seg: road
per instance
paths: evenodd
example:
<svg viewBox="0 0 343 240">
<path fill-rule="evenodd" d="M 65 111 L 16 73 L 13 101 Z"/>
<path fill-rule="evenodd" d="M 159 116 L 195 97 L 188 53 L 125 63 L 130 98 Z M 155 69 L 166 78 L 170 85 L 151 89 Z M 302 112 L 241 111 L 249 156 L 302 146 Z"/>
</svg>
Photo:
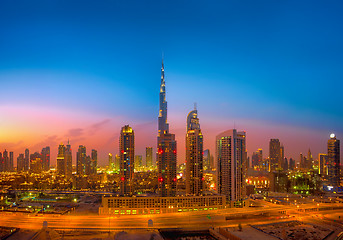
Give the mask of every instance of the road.
<svg viewBox="0 0 343 240">
<path fill-rule="evenodd" d="M 147 228 L 149 219 L 153 220 L 153 228 L 197 228 L 200 226 L 206 228 L 213 226 L 217 227 L 220 226 L 237 225 L 237 222 L 241 222 L 244 224 L 260 224 L 267 221 L 284 220 L 291 220 L 282 218 L 289 214 L 296 218 L 301 217 L 310 217 L 311 213 L 300 212 L 299 209 L 316 208 L 343 207 L 343 204 L 330 203 L 317 205 L 316 203 L 303 205 L 298 208 L 292 205 L 279 205 L 256 199 L 253 203 L 262 205 L 261 207 L 245 208 L 233 208 L 214 211 L 177 213 L 145 215 L 120 215 L 110 216 L 88 215 L 77 215 L 73 214 L 61 215 L 38 215 L 23 213 L 0 213 L 0 226 L 16 227 L 26 229 L 41 229 L 44 221 L 47 221 L 49 227 L 63 229 L 88 228 L 101 229 L 105 230 L 110 228 L 113 229 L 142 228 Z M 226 221 L 225 217 L 232 215 L 247 215 L 252 214 L 257 215 L 262 212 L 266 213 L 270 213 L 273 217 L 252 219 L 252 215 L 247 219 Z M 311 214 L 327 214 L 330 210 L 325 211 L 318 211 Z M 278 213 L 281 211 L 287 211 L 286 215 Z M 343 209 L 334 210 L 343 214 Z"/>
</svg>

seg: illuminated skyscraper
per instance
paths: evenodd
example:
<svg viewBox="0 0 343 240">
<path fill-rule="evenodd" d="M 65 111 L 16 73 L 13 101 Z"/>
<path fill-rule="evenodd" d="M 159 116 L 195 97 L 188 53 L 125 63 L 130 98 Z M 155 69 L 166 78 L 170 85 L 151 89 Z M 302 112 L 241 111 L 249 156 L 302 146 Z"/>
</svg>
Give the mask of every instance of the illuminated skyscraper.
<svg viewBox="0 0 343 240">
<path fill-rule="evenodd" d="M 283 169 L 284 163 L 284 157 L 285 159 L 284 154 L 284 147 L 281 143 L 280 148 L 280 155 L 278 163 L 278 169 Z"/>
<path fill-rule="evenodd" d="M 334 187 L 340 186 L 340 140 L 336 139 L 336 138 L 335 134 L 331 134 L 329 139 L 328 142 L 327 158 L 328 162 L 327 166 L 328 170 L 328 181 L 331 186 L 336 186 Z"/>
<path fill-rule="evenodd" d="M 279 162 L 281 157 L 280 156 L 280 144 L 279 139 L 270 139 L 269 148 L 269 170 L 270 172 L 276 170 L 278 167 Z"/>
<path fill-rule="evenodd" d="M 195 109 L 188 114 L 187 121 L 186 147 L 186 193 L 189 195 L 201 195 L 203 190 L 203 136 L 200 127 L 199 120 L 197 116 L 197 110 Z"/>
<path fill-rule="evenodd" d="M 14 156 L 13 152 L 9 152 L 9 163 L 8 170 L 9 172 L 13 172 L 14 170 Z"/>
<path fill-rule="evenodd" d="M 42 159 L 42 170 L 45 171 L 49 171 L 50 167 L 50 147 L 46 146 L 48 147 L 42 149 L 41 153 Z"/>
<path fill-rule="evenodd" d="M 114 164 L 113 157 L 112 153 L 109 153 L 108 158 L 109 156 L 108 161 L 108 166 L 110 171 L 114 171 Z"/>
<path fill-rule="evenodd" d="M 17 172 L 23 172 L 24 170 L 24 154 L 19 154 L 19 155 L 17 159 Z"/>
<path fill-rule="evenodd" d="M 37 152 L 34 152 L 36 153 L 30 155 L 30 171 L 31 173 L 35 173 L 38 174 L 42 172 L 42 161 L 41 154 Z"/>
<path fill-rule="evenodd" d="M 142 165 L 142 155 L 135 155 L 135 162 L 134 160 L 135 166 L 135 171 L 141 171 Z"/>
<path fill-rule="evenodd" d="M 115 156 L 114 162 L 115 166 L 115 170 L 118 171 L 120 171 L 120 157 L 117 153 Z"/>
<path fill-rule="evenodd" d="M 2 153 L 0 151 L 0 172 L 4 172 L 5 165 L 4 167 L 4 161 Z"/>
<path fill-rule="evenodd" d="M 267 169 L 263 166 L 263 151 L 260 147 L 257 151 L 252 154 L 252 167 L 254 168 L 255 166 L 262 170 L 263 170 Z"/>
<path fill-rule="evenodd" d="M 146 166 L 147 168 L 151 168 L 153 165 L 153 151 L 152 147 L 146 147 Z"/>
<path fill-rule="evenodd" d="M 217 185 L 218 193 L 221 194 L 226 195 L 227 200 L 232 202 L 234 206 L 242 206 L 244 200 L 246 196 L 246 184 L 245 180 L 246 170 L 246 132 L 239 132 L 238 133 L 236 129 L 232 129 L 219 134 L 216 138 L 217 171 Z"/>
<path fill-rule="evenodd" d="M 90 174 L 95 175 L 97 174 L 97 163 L 98 157 L 97 150 L 94 150 L 93 148 L 91 155 L 91 161 L 90 166 L 91 164 L 90 168 L 91 170 L 90 169 Z"/>
<path fill-rule="evenodd" d="M 79 146 L 77 154 L 77 166 L 76 168 L 78 177 L 79 176 L 83 176 L 87 174 L 87 169 L 86 171 L 87 166 L 87 162 L 86 147 L 82 145 L 79 145 Z"/>
<path fill-rule="evenodd" d="M 318 165 L 319 174 L 323 175 L 327 175 L 327 164 L 326 166 L 327 160 L 327 154 L 319 153 L 318 156 L 318 163 L 319 167 Z"/>
<path fill-rule="evenodd" d="M 308 151 L 308 155 L 306 165 L 307 169 L 313 169 L 313 163 L 314 165 L 313 158 L 310 148 Z"/>
<path fill-rule="evenodd" d="M 157 162 L 158 172 L 159 192 L 160 196 L 165 197 L 169 197 L 176 196 L 176 180 L 177 182 L 176 173 L 176 165 L 177 159 L 176 155 L 177 153 L 175 135 L 168 133 L 161 133 L 158 143 L 158 147 Z"/>
<path fill-rule="evenodd" d="M 5 151 L 3 153 L 3 171 L 5 172 L 9 172 L 9 164 L 10 166 L 9 161 L 8 151 L 5 149 Z"/>
<path fill-rule="evenodd" d="M 68 144 L 66 145 L 65 154 L 64 159 L 65 157 L 65 175 L 67 179 L 70 179 L 72 176 L 72 151 L 71 146 L 69 142 L 69 140 L 68 139 Z"/>
<path fill-rule="evenodd" d="M 66 169 L 65 165 L 65 147 L 63 143 L 62 142 L 59 146 L 58 150 L 57 161 L 57 174 L 63 176 L 67 175 L 66 174 L 65 169 Z"/>
<path fill-rule="evenodd" d="M 159 101 L 159 107 L 158 126 L 158 133 L 159 137 L 162 133 L 168 133 L 169 131 L 169 125 L 167 122 L 167 103 L 166 98 L 165 83 L 164 68 L 164 64 L 162 59 L 161 78 L 160 90 Z"/>
<path fill-rule="evenodd" d="M 121 130 L 120 138 L 119 142 L 120 160 L 120 191 L 123 196 L 129 196 L 133 195 L 134 191 L 133 179 L 134 175 L 134 164 L 135 152 L 134 131 L 129 125 L 125 125 Z"/>
<path fill-rule="evenodd" d="M 176 180 L 177 182 L 176 173 L 177 158 L 176 155 L 176 145 L 177 145 L 174 134 L 169 133 L 169 125 L 167 122 L 167 106 L 165 86 L 164 69 L 163 59 L 162 61 L 161 78 L 160 92 L 159 113 L 158 121 L 157 154 L 158 181 L 159 183 L 158 187 L 160 196 L 165 197 L 176 196 Z"/>
<path fill-rule="evenodd" d="M 203 151 L 203 169 L 206 171 L 210 171 L 212 170 L 211 161 L 211 156 L 210 151 L 211 150 L 207 149 Z"/>
<path fill-rule="evenodd" d="M 25 154 L 24 159 L 25 157 L 24 164 L 24 171 L 28 171 L 29 169 L 29 163 L 30 159 L 28 158 L 30 158 L 29 153 L 29 149 L 25 149 Z"/>
</svg>

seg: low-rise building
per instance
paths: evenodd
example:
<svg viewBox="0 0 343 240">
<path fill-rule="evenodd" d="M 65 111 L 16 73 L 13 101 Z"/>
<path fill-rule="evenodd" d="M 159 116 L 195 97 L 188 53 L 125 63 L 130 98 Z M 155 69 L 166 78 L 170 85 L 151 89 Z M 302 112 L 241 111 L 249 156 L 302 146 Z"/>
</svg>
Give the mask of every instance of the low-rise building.
<svg viewBox="0 0 343 240">
<path fill-rule="evenodd" d="M 120 214 L 155 214 L 166 213 L 181 212 L 204 211 L 215 210 L 225 208 L 226 204 L 226 200 L 224 195 L 212 195 L 208 196 L 188 196 L 166 197 L 130 197 L 102 196 L 102 205 L 99 209 L 99 215 Z"/>
</svg>

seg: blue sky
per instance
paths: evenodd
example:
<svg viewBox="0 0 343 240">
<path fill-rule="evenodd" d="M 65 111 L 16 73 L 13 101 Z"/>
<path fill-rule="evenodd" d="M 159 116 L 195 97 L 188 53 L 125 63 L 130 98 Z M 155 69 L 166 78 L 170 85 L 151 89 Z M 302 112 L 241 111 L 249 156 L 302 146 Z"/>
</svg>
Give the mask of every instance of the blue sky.
<svg viewBox="0 0 343 240">
<path fill-rule="evenodd" d="M 343 55 L 342 2 L 336 1 L 215 1 L 116 1 L 5 1 L 0 2 L 0 81 L 2 88 L 0 106 L 16 109 L 57 109 L 60 113 L 80 111 L 87 126 L 109 119 L 119 119 L 110 131 L 119 132 L 122 123 L 150 124 L 150 133 L 145 133 L 147 144 L 154 145 L 156 135 L 161 56 L 164 52 L 171 130 L 180 134 L 179 147 L 183 148 L 186 115 L 193 107 L 194 102 L 198 103 L 200 122 L 203 126 L 220 125 L 220 128 L 208 129 L 208 147 L 213 149 L 214 136 L 220 132 L 233 127 L 233 121 L 239 129 L 249 129 L 253 139 L 248 146 L 249 153 L 262 146 L 267 151 L 267 144 L 270 137 L 279 137 L 292 157 L 297 158 L 300 151 L 306 152 L 310 146 L 315 152 L 324 151 L 328 134 L 333 131 L 341 138 L 343 131 L 342 123 L 343 117 L 341 92 Z M 62 124 L 68 131 L 79 127 L 69 114 Z M 103 146 L 95 144 L 103 153 L 99 155 L 105 157 L 110 148 L 117 152 L 116 144 Z M 305 136 L 301 143 L 292 148 L 292 141 L 299 133 Z M 260 133 L 268 130 L 268 126 L 276 126 L 272 132 Z M 142 155 L 145 143 L 143 139 L 139 150 Z M 85 117 L 90 115 L 99 116 L 99 120 Z M 50 133 L 62 137 L 61 132 Z M 8 129 L 9 125 L 3 124 L 2 128 Z M 25 143 L 17 149 L 31 144 Z M 180 162 L 185 157 L 179 156 Z M 0 142 L 7 143 L 6 138 Z"/>
</svg>

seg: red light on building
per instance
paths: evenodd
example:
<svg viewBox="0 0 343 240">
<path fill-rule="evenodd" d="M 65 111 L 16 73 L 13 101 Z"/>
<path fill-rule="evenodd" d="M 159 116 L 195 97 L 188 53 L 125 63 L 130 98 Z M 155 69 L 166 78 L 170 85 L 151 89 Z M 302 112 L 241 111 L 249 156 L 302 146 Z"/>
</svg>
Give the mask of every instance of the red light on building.
<svg viewBox="0 0 343 240">
<path fill-rule="evenodd" d="M 173 181 L 176 182 L 177 180 L 177 178 L 174 178 Z"/>
<path fill-rule="evenodd" d="M 163 154 L 163 150 L 161 149 L 159 149 L 158 152 L 158 154 Z"/>
<path fill-rule="evenodd" d="M 202 181 L 206 180 L 204 179 L 206 178 L 202 177 Z"/>
<path fill-rule="evenodd" d="M 176 154 L 177 153 L 176 150 L 173 150 L 173 153 Z"/>
<path fill-rule="evenodd" d="M 121 150 L 122 155 L 124 152 L 124 150 Z"/>
<path fill-rule="evenodd" d="M 121 181 L 124 181 L 126 179 L 123 177 L 121 177 Z"/>
<path fill-rule="evenodd" d="M 163 178 L 161 177 L 159 177 L 158 180 L 159 182 L 163 182 Z"/>
</svg>

